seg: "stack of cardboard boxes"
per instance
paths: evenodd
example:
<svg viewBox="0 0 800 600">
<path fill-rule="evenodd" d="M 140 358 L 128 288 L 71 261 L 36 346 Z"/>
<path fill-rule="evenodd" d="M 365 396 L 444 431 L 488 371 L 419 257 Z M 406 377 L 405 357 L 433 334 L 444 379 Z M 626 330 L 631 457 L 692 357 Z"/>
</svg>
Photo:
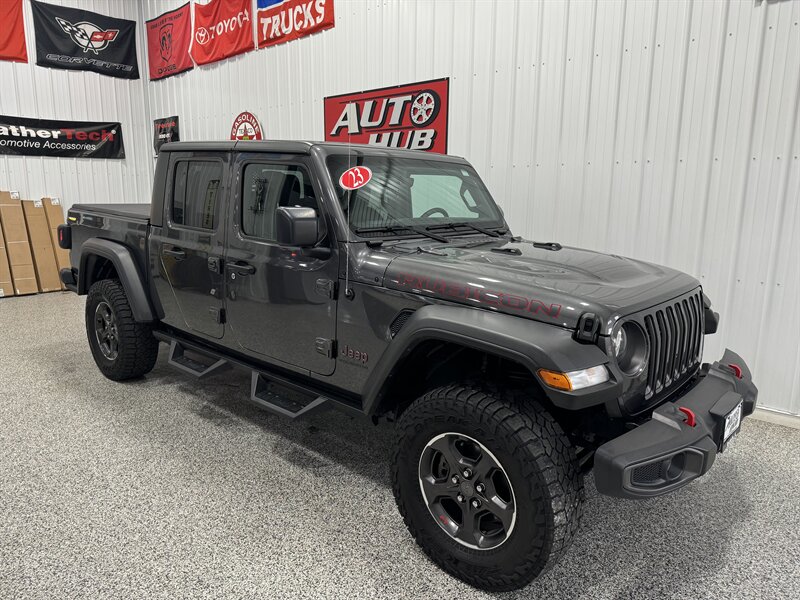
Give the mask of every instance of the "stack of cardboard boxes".
<svg viewBox="0 0 800 600">
<path fill-rule="evenodd" d="M 57 291 L 63 289 L 59 276 L 59 269 L 69 267 L 69 254 L 58 246 L 57 226 L 64 223 L 63 209 L 58 198 L 43 198 L 39 200 L 21 200 L 17 192 L 0 191 L 0 297 Z"/>
</svg>

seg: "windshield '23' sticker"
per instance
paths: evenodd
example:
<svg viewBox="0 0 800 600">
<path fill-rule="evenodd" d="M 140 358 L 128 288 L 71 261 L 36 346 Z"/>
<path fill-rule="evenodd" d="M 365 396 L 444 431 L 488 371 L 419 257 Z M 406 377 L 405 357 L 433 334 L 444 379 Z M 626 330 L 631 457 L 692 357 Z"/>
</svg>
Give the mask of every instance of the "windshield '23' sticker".
<svg viewBox="0 0 800 600">
<path fill-rule="evenodd" d="M 355 166 L 343 172 L 339 180 L 339 185 L 346 190 L 356 190 L 366 185 L 372 179 L 372 172 L 368 167 L 362 166 Z"/>
</svg>

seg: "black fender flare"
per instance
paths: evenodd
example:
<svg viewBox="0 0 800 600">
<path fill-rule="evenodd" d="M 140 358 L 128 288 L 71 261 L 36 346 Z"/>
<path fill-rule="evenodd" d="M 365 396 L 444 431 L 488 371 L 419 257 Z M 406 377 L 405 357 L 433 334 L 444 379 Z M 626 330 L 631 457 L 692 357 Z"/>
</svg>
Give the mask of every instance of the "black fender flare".
<svg viewBox="0 0 800 600">
<path fill-rule="evenodd" d="M 113 264 L 128 297 L 135 320 L 141 322 L 151 322 L 155 320 L 154 313 L 144 283 L 144 279 L 129 249 L 121 243 L 99 238 L 90 238 L 81 245 L 81 251 L 78 284 L 78 295 L 87 295 L 91 283 L 88 276 L 87 265 L 90 257 L 97 256 L 108 259 Z"/>
<path fill-rule="evenodd" d="M 445 305 L 428 305 L 416 310 L 385 351 L 366 382 L 363 394 L 363 407 L 366 414 L 373 415 L 377 413 L 389 381 L 398 365 L 422 342 L 432 340 L 450 342 L 513 360 L 528 368 L 552 402 L 558 407 L 573 410 L 607 402 L 621 395 L 622 384 L 615 377 L 613 367 L 610 382 L 574 392 L 563 392 L 549 388 L 539 381 L 537 371 L 541 368 L 563 372 L 569 372 L 609 363 L 609 357 L 598 346 L 575 341 L 571 330 L 552 324 L 487 310 Z"/>
</svg>

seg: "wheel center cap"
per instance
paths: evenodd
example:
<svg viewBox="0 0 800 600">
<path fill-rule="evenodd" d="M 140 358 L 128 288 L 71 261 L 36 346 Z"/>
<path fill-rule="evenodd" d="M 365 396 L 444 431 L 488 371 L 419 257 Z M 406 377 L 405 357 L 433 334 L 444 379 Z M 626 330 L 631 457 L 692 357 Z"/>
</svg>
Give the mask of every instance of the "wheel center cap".
<svg viewBox="0 0 800 600">
<path fill-rule="evenodd" d="M 461 493 L 468 497 L 474 496 L 474 487 L 472 483 L 468 481 L 463 481 L 460 486 Z"/>
</svg>

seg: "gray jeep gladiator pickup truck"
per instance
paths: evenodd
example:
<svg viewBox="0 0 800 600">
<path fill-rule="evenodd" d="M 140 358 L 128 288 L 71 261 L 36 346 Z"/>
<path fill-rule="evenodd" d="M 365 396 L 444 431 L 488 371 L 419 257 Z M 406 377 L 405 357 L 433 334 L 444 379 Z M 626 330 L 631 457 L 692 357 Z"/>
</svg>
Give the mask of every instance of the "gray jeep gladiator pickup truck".
<svg viewBox="0 0 800 600">
<path fill-rule="evenodd" d="M 166 143 L 158 157 L 151 205 L 74 205 L 59 232 L 61 246 L 71 250 L 71 267 L 60 272 L 66 287 L 87 297 L 85 319 L 90 349 L 102 374 L 116 381 L 144 376 L 155 366 L 160 341 L 169 345 L 169 363 L 197 378 L 210 375 L 231 364 L 251 372 L 251 402 L 291 419 L 330 407 L 395 424 L 397 436 L 392 469 L 393 492 L 406 526 L 427 555 L 443 569 L 480 589 L 499 591 L 523 587 L 562 555 L 579 527 L 585 473 L 592 469 L 598 492 L 622 498 L 648 498 L 676 490 L 707 472 L 756 405 L 757 391 L 745 362 L 729 349 L 718 362 L 702 364 L 704 335 L 716 332 L 718 318 L 696 279 L 678 271 L 622 257 L 515 237 L 476 171 L 462 158 L 368 146 L 295 141 Z"/>
</svg>

